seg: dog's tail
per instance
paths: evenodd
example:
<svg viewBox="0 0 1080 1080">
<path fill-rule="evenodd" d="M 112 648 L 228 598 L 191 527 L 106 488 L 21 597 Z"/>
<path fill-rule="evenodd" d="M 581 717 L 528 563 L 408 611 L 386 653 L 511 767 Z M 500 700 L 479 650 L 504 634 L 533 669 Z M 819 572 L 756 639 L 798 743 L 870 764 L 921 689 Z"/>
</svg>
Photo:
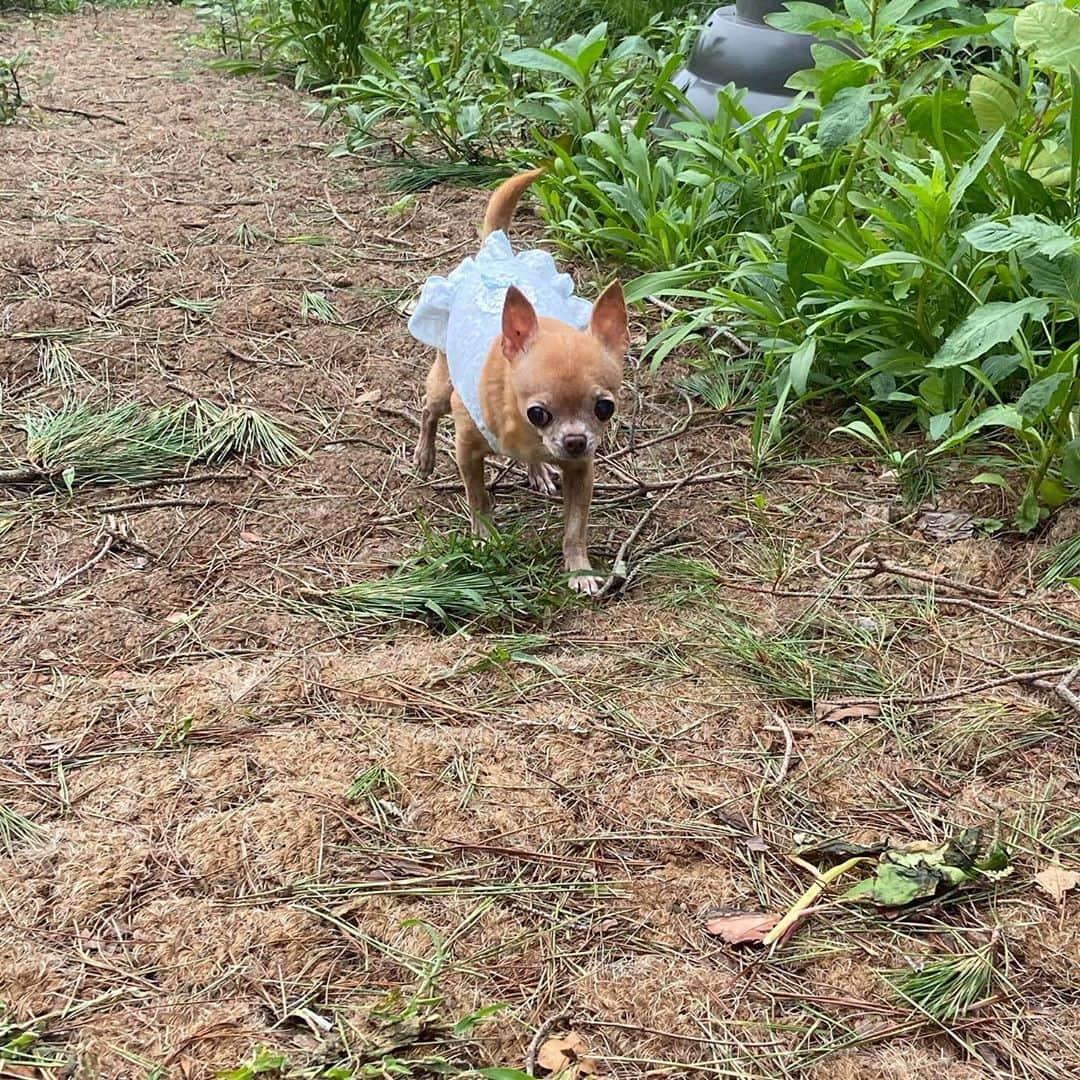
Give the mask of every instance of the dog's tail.
<svg viewBox="0 0 1080 1080">
<path fill-rule="evenodd" d="M 547 170 L 544 166 L 511 177 L 502 183 L 491 196 L 485 214 L 480 237 L 485 238 L 493 232 L 499 230 L 508 230 L 515 208 L 526 189 L 541 175 Z"/>
</svg>

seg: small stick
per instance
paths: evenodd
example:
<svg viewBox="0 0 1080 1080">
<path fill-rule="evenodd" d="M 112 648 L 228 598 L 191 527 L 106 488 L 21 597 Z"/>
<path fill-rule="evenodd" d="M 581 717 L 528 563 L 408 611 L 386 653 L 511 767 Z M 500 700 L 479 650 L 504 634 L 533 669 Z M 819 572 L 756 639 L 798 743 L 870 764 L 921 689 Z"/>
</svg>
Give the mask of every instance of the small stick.
<svg viewBox="0 0 1080 1080">
<path fill-rule="evenodd" d="M 854 569 L 867 571 L 867 579 L 882 574 L 890 574 L 941 585 L 978 595 L 988 599 L 1000 601 L 1004 599 L 1001 594 L 990 589 L 896 564 L 889 561 L 878 555 L 874 555 L 874 563 L 856 563 Z"/>
<path fill-rule="evenodd" d="M 599 598 L 606 597 L 626 582 L 629 574 L 628 555 L 630 549 L 640 536 L 646 526 L 664 503 L 694 479 L 695 474 L 690 474 L 672 486 L 653 502 L 641 516 L 637 524 L 621 545 L 617 553 L 610 574 L 597 594 Z"/>
<path fill-rule="evenodd" d="M 531 1077 L 536 1077 L 537 1056 L 542 1045 L 546 1038 L 557 1025 L 569 1019 L 572 1014 L 568 1009 L 543 1022 L 538 1028 L 528 1048 L 525 1059 L 525 1073 Z"/>
<path fill-rule="evenodd" d="M 354 233 L 357 231 L 355 227 L 348 223 L 337 210 L 331 198 L 328 184 L 324 184 L 324 194 L 327 205 L 335 219 L 349 232 Z"/>
<path fill-rule="evenodd" d="M 63 470 L 45 470 L 32 467 L 7 470 L 0 470 L 0 485 L 15 485 L 40 482 L 53 479 L 60 474 Z"/>
<path fill-rule="evenodd" d="M 19 598 L 14 602 L 19 605 L 35 604 L 47 599 L 56 593 L 66 584 L 90 569 L 106 556 L 119 538 L 116 533 L 110 531 L 105 534 L 103 542 L 89 560 L 60 578 L 51 586 L 36 593 Z"/>
<path fill-rule="evenodd" d="M 126 126 L 126 120 L 109 114 L 92 112 L 71 108 L 52 106 L 37 103 L 35 107 L 47 112 L 72 115 L 81 117 L 92 120 L 99 119 L 107 120 L 121 126 Z"/>
<path fill-rule="evenodd" d="M 880 704 L 886 701 L 895 704 L 910 706 L 919 706 L 941 703 L 1007 685 L 1020 683 L 1045 684 L 1046 680 L 1068 674 L 1070 669 L 1057 668 L 1048 670 L 1024 673 L 1015 673 L 975 683 L 955 690 L 922 697 L 885 697 L 845 699 L 844 706 L 853 705 Z M 1050 689 L 1056 689 L 1055 685 L 1050 685 Z"/>
<path fill-rule="evenodd" d="M 784 781 L 789 771 L 794 749 L 794 742 L 791 729 L 780 715 L 773 713 L 773 717 L 776 721 L 784 737 L 785 743 L 784 755 L 779 773 L 773 784 L 774 788 L 780 786 Z"/>
<path fill-rule="evenodd" d="M 140 512 L 153 509 L 174 507 L 185 508 L 196 508 L 200 509 L 217 506 L 235 506 L 240 505 L 227 500 L 215 499 L 206 499 L 202 500 L 194 499 L 175 498 L 169 499 L 164 498 L 124 503 L 89 504 L 86 509 L 97 510 L 107 513 Z"/>
<path fill-rule="evenodd" d="M 1071 688 L 1071 684 L 1080 674 L 1080 665 L 1077 665 L 1062 677 L 1056 685 L 1044 680 L 1035 680 L 1032 684 L 1041 689 L 1049 691 L 1055 694 L 1080 715 L 1080 697 Z"/>
</svg>

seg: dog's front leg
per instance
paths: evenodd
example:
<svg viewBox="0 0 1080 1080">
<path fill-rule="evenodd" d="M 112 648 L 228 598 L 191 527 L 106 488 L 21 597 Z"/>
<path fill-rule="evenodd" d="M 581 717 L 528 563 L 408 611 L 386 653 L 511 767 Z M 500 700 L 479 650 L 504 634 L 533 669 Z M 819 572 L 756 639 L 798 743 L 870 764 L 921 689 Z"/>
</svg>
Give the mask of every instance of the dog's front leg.
<svg viewBox="0 0 1080 1080">
<path fill-rule="evenodd" d="M 564 537 L 563 548 L 565 569 L 571 574 L 570 584 L 575 590 L 591 595 L 598 593 L 602 586 L 602 579 L 593 574 L 587 551 L 587 536 L 588 516 L 593 488 L 593 464 L 591 460 L 562 464 L 564 508 Z"/>
<path fill-rule="evenodd" d="M 484 463 L 487 452 L 486 444 L 477 432 L 458 424 L 456 431 L 456 458 L 466 493 L 466 497 L 470 513 L 472 531 L 475 536 L 486 537 L 490 530 L 486 520 L 490 515 L 491 507 L 484 481 Z"/>
</svg>

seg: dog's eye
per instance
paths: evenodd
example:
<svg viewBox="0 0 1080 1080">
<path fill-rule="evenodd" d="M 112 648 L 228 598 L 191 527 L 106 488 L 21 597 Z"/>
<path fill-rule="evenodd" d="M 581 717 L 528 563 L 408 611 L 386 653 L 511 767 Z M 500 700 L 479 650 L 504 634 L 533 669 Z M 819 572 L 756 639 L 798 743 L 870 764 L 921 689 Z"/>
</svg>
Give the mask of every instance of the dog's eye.
<svg viewBox="0 0 1080 1080">
<path fill-rule="evenodd" d="M 538 405 L 534 405 L 529 407 L 526 414 L 530 423 L 539 428 L 543 428 L 551 422 L 552 418 L 551 414 L 544 408 Z"/>
<path fill-rule="evenodd" d="M 606 421 L 611 418 L 615 410 L 615 403 L 611 399 L 601 398 L 596 403 L 594 411 L 597 418 L 602 421 Z"/>
</svg>

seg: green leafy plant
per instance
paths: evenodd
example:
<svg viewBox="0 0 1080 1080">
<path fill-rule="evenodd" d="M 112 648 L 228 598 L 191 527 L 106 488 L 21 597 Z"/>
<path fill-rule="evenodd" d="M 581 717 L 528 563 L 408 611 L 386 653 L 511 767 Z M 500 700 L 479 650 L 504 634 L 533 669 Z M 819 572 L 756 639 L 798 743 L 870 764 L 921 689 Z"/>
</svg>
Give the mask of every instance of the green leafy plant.
<svg viewBox="0 0 1080 1080">
<path fill-rule="evenodd" d="M 371 0 L 202 0 L 197 5 L 200 16 L 214 27 L 213 38 L 225 58 L 215 65 L 238 74 L 257 72 L 268 75 L 290 75 L 297 86 L 318 88 L 357 77 L 364 67 L 363 47 L 366 38 Z"/>
<path fill-rule="evenodd" d="M 0 125 L 13 122 L 19 109 L 24 105 L 25 101 L 19 79 L 19 72 L 25 63 L 25 54 L 20 53 L 9 57 L 0 57 Z"/>
</svg>

